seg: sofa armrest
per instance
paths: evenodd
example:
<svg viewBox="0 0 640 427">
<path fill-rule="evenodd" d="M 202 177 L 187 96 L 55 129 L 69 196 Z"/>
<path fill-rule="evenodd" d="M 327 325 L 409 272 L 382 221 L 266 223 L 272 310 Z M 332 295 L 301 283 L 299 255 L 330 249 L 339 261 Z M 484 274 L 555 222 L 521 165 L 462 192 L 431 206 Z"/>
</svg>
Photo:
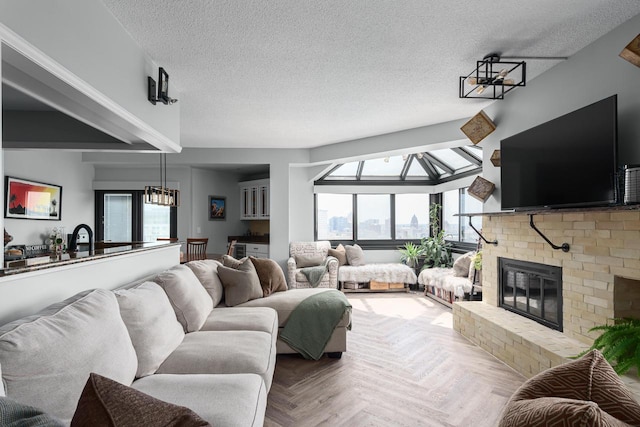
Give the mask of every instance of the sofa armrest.
<svg viewBox="0 0 640 427">
<path fill-rule="evenodd" d="M 334 286 L 338 289 L 339 288 L 338 283 L 338 273 L 339 263 L 338 259 L 332 256 L 328 256 L 326 261 L 329 275 L 329 283 Z"/>
<path fill-rule="evenodd" d="M 295 259 L 294 257 L 290 257 L 287 261 L 287 276 L 289 284 L 289 288 L 295 288 L 296 282 L 295 275 L 296 277 L 296 268 L 297 268 Z"/>
</svg>

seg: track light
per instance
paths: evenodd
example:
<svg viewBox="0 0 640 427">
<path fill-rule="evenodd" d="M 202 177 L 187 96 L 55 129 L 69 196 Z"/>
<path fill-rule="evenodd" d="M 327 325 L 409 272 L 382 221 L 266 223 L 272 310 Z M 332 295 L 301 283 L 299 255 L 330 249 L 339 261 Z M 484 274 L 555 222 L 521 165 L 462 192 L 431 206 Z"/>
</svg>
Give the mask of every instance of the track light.
<svg viewBox="0 0 640 427">
<path fill-rule="evenodd" d="M 390 159 L 389 157 L 386 157 L 383 159 L 385 163 L 389 163 Z"/>
<path fill-rule="evenodd" d="M 408 158 L 408 155 L 404 154 L 402 156 L 402 160 L 406 162 Z"/>
<path fill-rule="evenodd" d="M 416 156 L 418 159 L 422 159 L 424 154 L 421 152 L 420 152 L 416 154 Z"/>
</svg>

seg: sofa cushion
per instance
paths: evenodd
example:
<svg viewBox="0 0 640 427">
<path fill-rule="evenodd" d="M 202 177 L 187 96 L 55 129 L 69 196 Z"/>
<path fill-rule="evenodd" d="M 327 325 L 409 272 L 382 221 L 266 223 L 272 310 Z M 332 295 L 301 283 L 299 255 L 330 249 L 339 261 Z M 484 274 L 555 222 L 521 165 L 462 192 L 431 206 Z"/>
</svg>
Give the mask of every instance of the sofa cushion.
<svg viewBox="0 0 640 427">
<path fill-rule="evenodd" d="M 185 332 L 191 332 L 199 330 L 206 318 L 213 308 L 213 301 L 196 276 L 189 267 L 182 265 L 178 265 L 160 273 L 155 277 L 153 281 L 160 285 L 167 294 L 178 320 L 182 325 Z"/>
<path fill-rule="evenodd" d="M 600 409 L 619 421 L 632 425 L 640 425 L 640 405 L 599 351 L 593 350 L 580 359 L 557 366 L 544 371 L 529 379 L 514 393 L 504 410 L 500 427 L 515 425 L 509 422 L 524 404 L 518 402 L 529 401 L 535 407 L 535 400 L 542 398 L 551 397 L 594 402 Z M 549 419 L 557 415 L 549 412 Z"/>
<path fill-rule="evenodd" d="M 222 266 L 218 267 L 218 274 L 224 288 L 225 294 L 225 304 L 228 306 L 234 306 L 253 299 L 262 298 L 263 292 L 257 272 L 250 259 L 246 258 L 238 267 L 238 269 Z"/>
<path fill-rule="evenodd" d="M 0 426 L 11 427 L 26 427 L 30 426 L 39 427 L 64 427 L 65 425 L 59 420 L 39 409 L 32 406 L 26 405 L 6 397 L 0 396 Z"/>
<path fill-rule="evenodd" d="M 120 312 L 130 336 L 138 358 L 138 368 L 135 376 L 141 377 L 155 373 L 160 365 L 175 349 L 182 341 L 185 335 L 181 324 L 177 321 L 173 310 L 166 294 L 160 286 L 152 282 L 146 282 L 134 288 L 115 291 L 120 308 Z"/>
<path fill-rule="evenodd" d="M 208 374 L 186 375 L 165 375 L 156 374 L 135 381 L 132 387 L 145 393 L 167 402 L 189 407 L 201 417 L 215 426 L 245 426 L 262 427 L 266 410 L 267 392 L 262 378 L 255 374 L 237 374 L 215 375 Z"/>
<path fill-rule="evenodd" d="M 364 253 L 362 249 L 357 243 L 353 245 L 346 245 L 345 247 L 347 260 L 349 265 L 354 266 L 360 266 L 365 265 Z"/>
<path fill-rule="evenodd" d="M 186 407 L 168 403 L 148 395 L 142 392 L 99 375 L 91 373 L 83 391 L 71 423 L 71 427 L 94 426 L 107 426 L 120 427 L 141 425 L 150 426 L 182 427 L 187 426 L 212 426 Z"/>
<path fill-rule="evenodd" d="M 329 249 L 328 251 L 328 255 L 334 257 L 339 260 L 337 261 L 339 262 L 339 266 L 347 265 L 347 258 L 346 251 L 345 247 L 341 244 L 340 244 L 334 249 Z"/>
<path fill-rule="evenodd" d="M 220 303 L 224 295 L 224 290 L 217 273 L 217 268 L 222 264 L 216 260 L 197 260 L 186 263 L 185 265 L 191 269 L 207 292 L 211 298 L 214 307 Z"/>
<path fill-rule="evenodd" d="M 284 273 L 278 263 L 271 259 L 263 258 L 249 257 L 255 268 L 263 291 L 263 296 L 266 297 L 275 292 L 285 291 L 288 289 Z"/>
<path fill-rule="evenodd" d="M 299 268 L 311 267 L 315 266 L 322 265 L 326 257 L 322 254 L 295 254 L 294 257 L 296 263 L 296 267 Z"/>
<path fill-rule="evenodd" d="M 200 331 L 224 331 L 239 330 L 260 331 L 275 335 L 278 333 L 278 320 L 277 313 L 274 309 L 266 307 L 217 307 L 210 314 Z"/>
<path fill-rule="evenodd" d="M 270 307 L 276 310 L 278 314 L 279 327 L 285 326 L 291 313 L 298 305 L 301 301 L 312 295 L 333 290 L 329 288 L 302 288 L 300 289 L 292 289 L 286 292 L 277 293 L 265 298 L 246 302 L 238 306 L 243 308 L 250 307 Z M 336 327 L 345 327 L 349 325 L 351 317 L 347 311 Z"/>
<path fill-rule="evenodd" d="M 260 375 L 263 379 L 268 391 L 270 387 L 275 367 L 275 360 L 276 352 L 275 343 L 271 334 L 255 331 L 200 331 L 195 333 L 187 334 L 183 342 L 163 363 L 157 372 L 161 374 L 225 374 L 252 373 Z"/>
<path fill-rule="evenodd" d="M 474 255 L 475 257 L 475 252 L 467 252 L 456 259 L 453 264 L 453 275 L 456 277 L 468 277 L 469 275 L 470 263 L 471 265 Z"/>
<path fill-rule="evenodd" d="M 121 315 L 115 294 L 109 290 L 98 289 L 86 292 L 55 305 L 57 310 L 45 309 L 42 315 L 36 315 L 10 323 L 0 328 L 0 356 L 7 395 L 20 402 L 37 407 L 67 423 L 73 415 L 76 404 L 90 372 L 95 372 L 127 385 L 133 381 L 137 368 L 137 357 Z"/>
</svg>

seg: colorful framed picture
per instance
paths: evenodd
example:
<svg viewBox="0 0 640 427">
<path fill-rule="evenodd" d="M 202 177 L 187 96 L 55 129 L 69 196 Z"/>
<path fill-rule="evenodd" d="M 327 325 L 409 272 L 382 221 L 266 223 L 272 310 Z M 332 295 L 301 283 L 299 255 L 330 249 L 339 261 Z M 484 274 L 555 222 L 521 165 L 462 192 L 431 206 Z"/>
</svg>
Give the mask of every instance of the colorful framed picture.
<svg viewBox="0 0 640 427">
<path fill-rule="evenodd" d="M 209 220 L 222 220 L 226 219 L 226 197 L 216 196 L 209 196 L 208 209 L 209 212 L 208 215 Z"/>
<path fill-rule="evenodd" d="M 27 219 L 50 220 L 61 220 L 62 196 L 62 186 L 21 179 L 7 176 L 5 182 L 5 218 Z"/>
</svg>

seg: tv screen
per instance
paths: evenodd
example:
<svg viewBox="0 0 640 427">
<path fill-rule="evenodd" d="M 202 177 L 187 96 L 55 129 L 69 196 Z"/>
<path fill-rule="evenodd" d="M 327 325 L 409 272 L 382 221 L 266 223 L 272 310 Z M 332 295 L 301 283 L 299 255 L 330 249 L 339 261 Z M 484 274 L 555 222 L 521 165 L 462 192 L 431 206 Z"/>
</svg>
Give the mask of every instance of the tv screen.
<svg viewBox="0 0 640 427">
<path fill-rule="evenodd" d="M 617 95 L 607 98 L 502 140 L 501 145 L 501 189 L 502 209 L 556 208 L 578 206 L 604 206 L 616 203 L 615 190 L 615 175 L 617 164 Z"/>
</svg>

